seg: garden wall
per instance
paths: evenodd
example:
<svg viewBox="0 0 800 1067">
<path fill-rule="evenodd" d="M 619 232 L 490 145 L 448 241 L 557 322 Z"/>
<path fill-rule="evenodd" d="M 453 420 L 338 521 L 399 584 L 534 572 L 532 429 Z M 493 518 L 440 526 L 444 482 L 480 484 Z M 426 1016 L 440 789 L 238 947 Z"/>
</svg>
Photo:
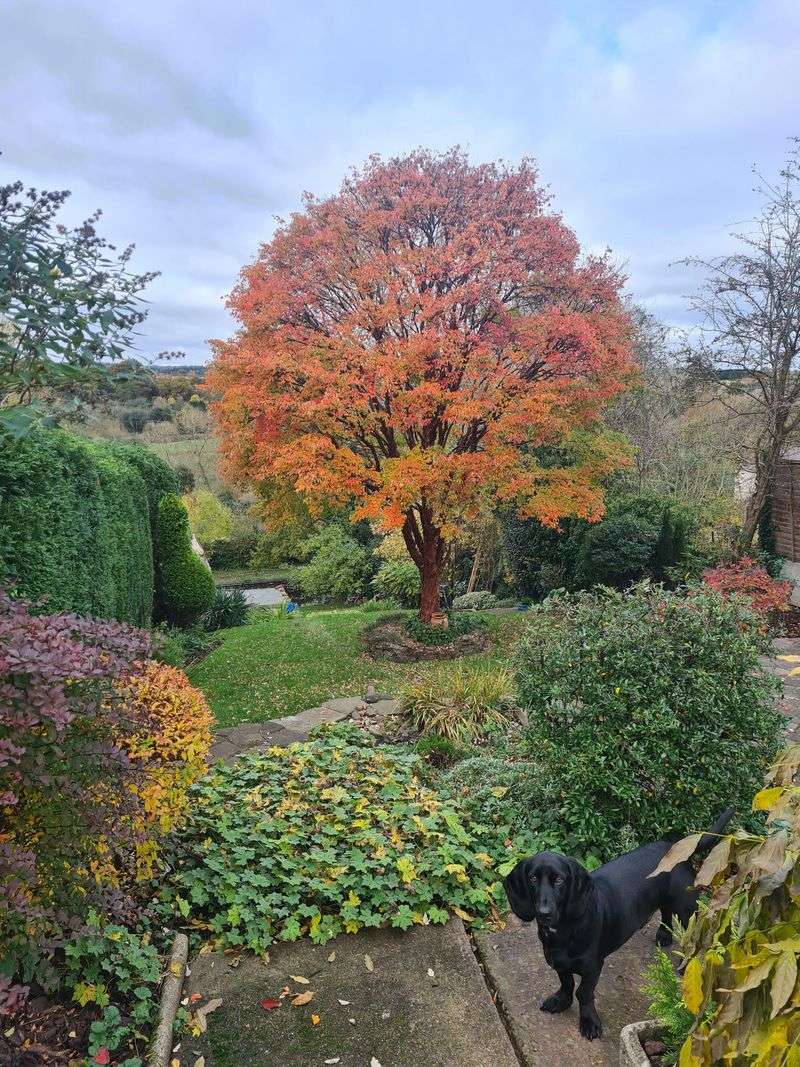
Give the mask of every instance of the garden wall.
<svg viewBox="0 0 800 1067">
<path fill-rule="evenodd" d="M 19 441 L 7 442 L 0 447 L 0 582 L 14 585 L 18 593 L 30 599 L 46 598 L 48 611 L 67 611 L 140 624 L 151 622 L 154 600 L 154 520 L 159 496 L 177 489 L 173 472 L 165 463 L 142 447 L 84 440 L 58 429 L 37 429 Z"/>
</svg>

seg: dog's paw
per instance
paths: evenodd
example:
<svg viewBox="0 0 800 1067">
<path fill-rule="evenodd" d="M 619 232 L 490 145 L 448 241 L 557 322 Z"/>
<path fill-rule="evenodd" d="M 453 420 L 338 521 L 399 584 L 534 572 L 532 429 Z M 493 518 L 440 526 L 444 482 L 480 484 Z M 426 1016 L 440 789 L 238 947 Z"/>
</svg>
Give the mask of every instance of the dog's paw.
<svg viewBox="0 0 800 1067">
<path fill-rule="evenodd" d="M 568 1009 L 572 1001 L 572 994 L 567 994 L 560 989 L 553 994 L 547 997 L 540 1005 L 541 1011 L 553 1014 L 560 1013 Z"/>
<path fill-rule="evenodd" d="M 673 941 L 672 931 L 662 925 L 657 931 L 655 940 L 657 945 L 660 947 L 665 948 L 671 945 Z"/>
<path fill-rule="evenodd" d="M 582 1036 L 589 1040 L 599 1039 L 603 1033 L 602 1024 L 598 1016 L 595 1013 L 591 1015 L 581 1015 L 579 1022 L 579 1029 Z"/>
</svg>

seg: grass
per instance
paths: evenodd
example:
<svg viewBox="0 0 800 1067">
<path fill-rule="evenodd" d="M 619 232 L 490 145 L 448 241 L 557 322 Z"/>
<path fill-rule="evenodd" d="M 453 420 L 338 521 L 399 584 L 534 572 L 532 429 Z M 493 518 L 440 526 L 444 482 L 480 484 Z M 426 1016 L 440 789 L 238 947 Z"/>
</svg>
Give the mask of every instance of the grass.
<svg viewBox="0 0 800 1067">
<path fill-rule="evenodd" d="M 369 682 L 379 689 L 395 693 L 405 679 L 436 671 L 437 663 L 397 664 L 369 659 L 361 650 L 359 635 L 363 628 L 381 616 L 358 608 L 301 611 L 297 616 L 286 616 L 268 609 L 254 611 L 249 625 L 222 632 L 223 643 L 188 671 L 191 681 L 204 692 L 221 727 L 282 717 L 317 705 L 330 698 L 362 693 Z M 463 657 L 462 663 L 501 664 L 506 660 L 509 649 L 525 622 L 521 615 L 486 616 L 494 644 L 487 653 Z"/>
</svg>

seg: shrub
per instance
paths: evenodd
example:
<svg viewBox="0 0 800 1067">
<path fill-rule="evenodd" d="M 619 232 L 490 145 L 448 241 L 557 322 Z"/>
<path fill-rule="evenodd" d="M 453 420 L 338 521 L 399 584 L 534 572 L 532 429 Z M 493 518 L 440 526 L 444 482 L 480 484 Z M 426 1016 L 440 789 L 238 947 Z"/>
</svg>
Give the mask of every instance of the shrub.
<svg viewBox="0 0 800 1067">
<path fill-rule="evenodd" d="M 775 611 L 782 611 L 787 609 L 792 587 L 789 581 L 778 581 L 771 577 L 764 568 L 749 557 L 743 557 L 739 559 L 702 572 L 702 580 L 705 585 L 726 597 L 738 596 L 747 601 L 754 612 L 765 618 Z"/>
<path fill-rule="evenodd" d="M 162 608 L 165 619 L 175 625 L 187 626 L 198 620 L 211 605 L 215 589 L 213 577 L 207 566 L 192 550 L 188 518 L 185 506 L 178 496 L 170 494 L 161 498 L 158 508 L 158 544 L 159 550 L 158 567 L 163 601 Z"/>
<path fill-rule="evenodd" d="M 195 476 L 193 471 L 188 466 L 182 465 L 175 465 L 174 471 L 177 482 L 177 490 L 182 495 L 191 492 L 195 487 Z"/>
<path fill-rule="evenodd" d="M 212 602 L 202 618 L 202 626 L 207 631 L 211 631 L 240 626 L 246 623 L 248 616 L 249 608 L 244 592 L 240 589 L 219 589 L 215 590 Z"/>
<path fill-rule="evenodd" d="M 677 1056 L 691 1029 L 694 1019 L 683 1002 L 681 983 L 670 956 L 661 949 L 657 947 L 655 959 L 644 972 L 645 983 L 642 991 L 652 999 L 647 1014 L 658 1022 L 659 1034 L 666 1048 L 664 1056 L 665 1062 L 675 1063 Z"/>
<path fill-rule="evenodd" d="M 233 518 L 229 508 L 224 505 L 214 494 L 207 490 L 197 489 L 183 497 L 189 520 L 190 527 L 197 540 L 206 551 L 210 550 L 215 543 L 229 538 L 233 530 Z"/>
<path fill-rule="evenodd" d="M 476 591 L 463 594 L 454 598 L 452 605 L 454 610 L 465 610 L 480 611 L 487 610 L 496 606 L 497 602 L 497 597 L 491 591 Z"/>
<path fill-rule="evenodd" d="M 471 614 L 453 612 L 448 617 L 448 628 L 432 626 L 423 622 L 418 616 L 413 616 L 404 620 L 405 627 L 411 636 L 420 643 L 433 646 L 451 643 L 456 638 L 481 627 L 486 626 L 484 620 Z"/>
<path fill-rule="evenodd" d="M 220 765 L 193 788 L 188 821 L 175 848 L 173 876 L 158 892 L 167 921 L 203 922 L 221 946 L 245 946 L 261 954 L 276 940 L 292 941 L 307 933 L 316 944 L 365 927 L 390 926 L 405 929 L 415 924 L 446 922 L 451 908 L 468 921 L 486 918 L 503 899 L 501 876 L 516 862 L 517 849 L 488 824 L 465 821 L 456 800 L 425 786 L 419 776 L 420 758 L 399 748 L 375 747 L 362 731 L 341 724 L 318 730 L 309 742 L 242 756 L 232 765 Z"/>
<path fill-rule="evenodd" d="M 628 514 L 611 515 L 585 532 L 574 580 L 578 586 L 587 587 L 598 584 L 622 588 L 643 577 L 647 572 L 658 538 L 658 530 L 644 520 Z"/>
<path fill-rule="evenodd" d="M 209 560 L 213 569 L 245 569 L 257 564 L 256 555 L 261 535 L 261 528 L 257 521 L 249 515 L 234 511 L 232 515 L 232 525 L 227 537 L 212 544 L 209 551 Z"/>
<path fill-rule="evenodd" d="M 152 662 L 117 684 L 117 688 L 127 708 L 132 710 L 139 729 L 126 735 L 120 743 L 132 762 L 145 766 L 145 772 L 132 789 L 141 802 L 136 814 L 137 841 L 136 845 L 137 879 L 142 880 L 152 875 L 157 858 L 159 837 L 176 826 L 187 809 L 187 789 L 206 771 L 206 758 L 211 745 L 211 728 L 213 718 L 202 693 L 191 685 L 183 672 L 173 667 Z"/>
<path fill-rule="evenodd" d="M 528 614 L 528 629 L 516 655 L 518 698 L 529 710 L 528 745 L 542 765 L 551 805 L 560 813 L 569 842 L 582 849 L 595 845 L 607 857 L 622 845 L 710 824 L 726 806 L 746 803 L 781 738 L 783 719 L 775 705 L 778 684 L 759 663 L 759 655 L 770 648 L 765 637 L 757 632 L 757 619 L 742 605 L 707 592 L 686 597 L 644 585 L 625 593 L 602 591 L 554 596 Z"/>
<path fill-rule="evenodd" d="M 419 601 L 421 580 L 419 571 L 416 565 L 409 559 L 388 559 L 382 563 L 377 572 L 371 581 L 371 585 L 377 597 L 394 599 L 406 607 L 414 607 Z"/>
<path fill-rule="evenodd" d="M 328 599 L 338 601 L 350 601 L 360 598 L 364 592 L 370 575 L 370 553 L 347 533 L 343 527 L 337 524 L 330 524 L 322 528 L 304 542 L 308 561 L 300 570 L 298 580 L 305 596 L 314 599 Z"/>
<path fill-rule="evenodd" d="M 67 611 L 136 623 L 149 623 L 153 608 L 153 558 L 152 529 L 149 520 L 149 487 L 138 466 L 145 449 L 86 441 L 59 430 L 36 429 L 19 441 L 7 442 L 0 451 L 0 580 L 15 585 L 18 594 L 33 600 L 46 597 L 49 611 Z"/>
<path fill-rule="evenodd" d="M 742 1064 L 794 1064 L 800 1035 L 800 1022 L 797 959 L 800 942 L 800 896 L 798 890 L 800 867 L 800 745 L 784 751 L 768 775 L 766 786 L 753 799 L 752 810 L 767 813 L 766 833 L 755 834 L 740 830 L 721 839 L 707 856 L 694 881 L 707 895 L 681 938 L 681 952 L 687 960 L 681 982 L 683 999 L 691 1031 L 680 1049 L 680 1065 L 706 1067 L 723 1059 Z M 678 862 L 680 845 L 661 864 Z"/>
<path fill-rule="evenodd" d="M 463 743 L 508 725 L 509 692 L 512 681 L 508 671 L 470 666 L 447 664 L 405 683 L 400 690 L 400 708 L 414 727 L 424 733 L 436 734 L 449 740 Z"/>
<path fill-rule="evenodd" d="M 128 432 L 134 434 L 139 434 L 143 431 L 150 419 L 151 413 L 149 409 L 138 407 L 132 407 L 123 410 L 120 414 L 120 422 L 123 428 Z"/>
<path fill-rule="evenodd" d="M 28 604 L 0 594 L 0 690 L 5 712 L 0 722 L 0 803 L 5 809 L 0 851 L 0 972 L 28 983 L 33 977 L 46 986 L 52 986 L 51 947 L 60 937 L 62 925 L 84 914 L 88 906 L 128 908 L 119 873 L 131 870 L 137 835 L 135 820 L 140 808 L 135 790 L 142 784 L 144 767 L 127 760 L 123 741 L 147 726 L 140 709 L 128 706 L 115 685 L 149 649 L 148 634 L 120 624 L 86 619 L 71 615 L 32 615 Z"/>
<path fill-rule="evenodd" d="M 222 639 L 219 635 L 205 631 L 197 627 L 182 629 L 177 627 L 161 626 L 154 632 L 153 659 L 170 666 L 182 668 L 195 662 L 202 658 L 219 645 Z"/>
</svg>

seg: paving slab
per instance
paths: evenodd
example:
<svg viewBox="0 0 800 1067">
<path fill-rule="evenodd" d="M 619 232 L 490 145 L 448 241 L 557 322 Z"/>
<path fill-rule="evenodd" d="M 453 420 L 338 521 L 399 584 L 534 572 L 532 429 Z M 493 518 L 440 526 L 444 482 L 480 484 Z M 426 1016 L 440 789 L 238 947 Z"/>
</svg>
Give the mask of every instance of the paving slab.
<svg viewBox="0 0 800 1067">
<path fill-rule="evenodd" d="M 603 1038 L 589 1042 L 578 1031 L 578 1004 L 559 1015 L 550 1015 L 539 1011 L 539 1003 L 559 986 L 558 977 L 546 963 L 534 924 L 526 924 L 510 915 L 505 930 L 477 930 L 474 935 L 477 950 L 490 984 L 497 994 L 497 1002 L 525 1067 L 619 1067 L 619 1033 L 626 1024 L 647 1018 L 649 1000 L 641 991 L 643 971 L 655 956 L 655 939 L 658 923 L 654 920 L 607 960 L 597 988 L 596 1004 L 604 1026 Z"/>
<path fill-rule="evenodd" d="M 180 1061 L 192 1064 L 203 1054 L 206 1067 L 312 1067 L 334 1061 L 341 1067 L 369 1067 L 373 1059 L 384 1067 L 519 1067 L 519 1061 L 496 1009 L 461 921 L 453 918 L 444 926 L 416 926 L 408 931 L 372 930 L 342 936 L 320 947 L 306 940 L 276 946 L 268 963 L 247 955 L 233 968 L 230 956 L 218 953 L 197 956 L 191 963 L 185 994 L 200 993 L 203 1001 L 220 996 L 223 1004 L 207 1017 L 208 1032 L 198 1038 L 183 1038 Z M 287 984 L 295 993 L 314 992 L 311 1003 L 294 1008 L 286 997 L 277 1009 L 263 1009 L 261 1000 L 275 998 Z M 309 984 L 297 983 L 290 975 L 309 978 Z M 364 958 L 369 955 L 374 969 L 369 971 Z"/>
</svg>

